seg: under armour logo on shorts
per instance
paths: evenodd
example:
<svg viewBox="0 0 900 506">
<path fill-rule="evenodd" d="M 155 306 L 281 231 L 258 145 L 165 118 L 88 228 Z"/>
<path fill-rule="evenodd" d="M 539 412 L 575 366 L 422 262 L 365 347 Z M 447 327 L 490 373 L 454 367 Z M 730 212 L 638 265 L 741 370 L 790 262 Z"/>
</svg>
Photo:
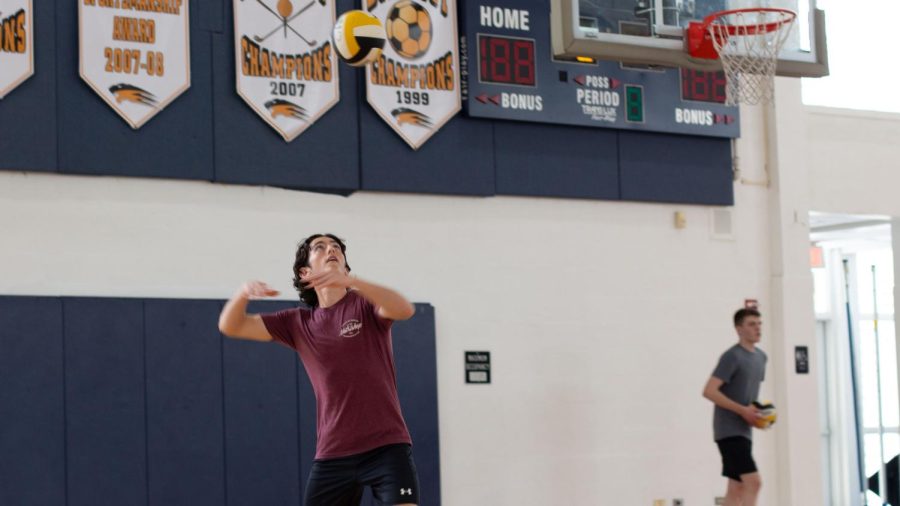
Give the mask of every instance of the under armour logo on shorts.
<svg viewBox="0 0 900 506">
<path fill-rule="evenodd" d="M 412 488 L 405 488 L 407 489 L 401 488 L 400 490 L 400 494 L 401 496 L 406 495 L 412 495 Z"/>
</svg>

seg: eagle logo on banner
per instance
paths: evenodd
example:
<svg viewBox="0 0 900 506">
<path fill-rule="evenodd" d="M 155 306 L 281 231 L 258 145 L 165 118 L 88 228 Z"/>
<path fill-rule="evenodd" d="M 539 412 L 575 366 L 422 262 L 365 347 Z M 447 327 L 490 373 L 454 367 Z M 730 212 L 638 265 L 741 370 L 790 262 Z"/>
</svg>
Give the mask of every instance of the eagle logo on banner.
<svg viewBox="0 0 900 506">
<path fill-rule="evenodd" d="M 237 92 L 247 104 L 289 143 L 339 101 L 339 85 L 336 56 L 331 41 L 331 29 L 335 22 L 335 8 L 333 0 L 233 0 Z"/>
<path fill-rule="evenodd" d="M 190 87 L 189 34 L 188 0 L 78 0 L 79 24 L 80 73 L 83 80 L 134 129 L 139 128 Z"/>
<path fill-rule="evenodd" d="M 413 149 L 417 149 L 461 109 L 458 68 L 459 64 L 456 9 L 455 0 L 362 0 L 364 10 L 376 16 L 383 24 L 387 41 L 380 57 L 366 68 L 368 102 L 375 110 Z"/>
<path fill-rule="evenodd" d="M 33 13 L 31 0 L 0 0 L 0 100 L 34 73 L 33 28 Z"/>
</svg>

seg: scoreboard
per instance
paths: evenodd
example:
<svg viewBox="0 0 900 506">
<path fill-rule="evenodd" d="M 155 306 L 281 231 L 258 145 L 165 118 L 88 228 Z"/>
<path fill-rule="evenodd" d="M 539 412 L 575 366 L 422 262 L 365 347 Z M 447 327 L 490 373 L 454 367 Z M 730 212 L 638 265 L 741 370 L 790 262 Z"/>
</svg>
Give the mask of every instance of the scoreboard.
<svg viewBox="0 0 900 506">
<path fill-rule="evenodd" d="M 463 34 L 460 38 L 462 93 L 467 114 L 476 117 L 733 138 L 739 137 L 739 109 L 724 105 L 726 84 L 723 72 L 708 72 L 670 67 L 632 65 L 588 58 L 583 62 L 558 59 L 552 57 L 549 2 L 513 0 L 464 0 L 461 7 Z"/>
</svg>

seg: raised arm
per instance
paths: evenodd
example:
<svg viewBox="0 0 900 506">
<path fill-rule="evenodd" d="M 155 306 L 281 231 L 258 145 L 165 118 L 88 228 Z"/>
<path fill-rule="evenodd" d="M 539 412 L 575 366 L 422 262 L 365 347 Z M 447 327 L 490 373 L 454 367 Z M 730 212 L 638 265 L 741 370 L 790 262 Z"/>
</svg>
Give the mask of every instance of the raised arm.
<svg viewBox="0 0 900 506">
<path fill-rule="evenodd" d="M 350 275 L 344 272 L 331 271 L 310 275 L 302 275 L 301 279 L 311 288 L 335 286 L 354 289 L 367 300 L 377 307 L 379 316 L 397 321 L 410 319 L 415 314 L 415 308 L 404 296 L 389 288 Z"/>
<path fill-rule="evenodd" d="M 354 277 L 351 286 L 361 295 L 378 308 L 378 313 L 380 317 L 399 321 L 406 320 L 412 317 L 415 313 L 415 307 L 404 296 L 389 288 L 382 286 Z"/>
<path fill-rule="evenodd" d="M 231 298 L 224 306 L 219 318 L 218 326 L 220 331 L 228 337 L 262 341 L 272 341 L 273 337 L 269 333 L 260 315 L 246 313 L 247 304 L 251 298 L 266 297 L 278 295 L 280 293 L 261 281 L 251 281 L 244 284 Z"/>
<path fill-rule="evenodd" d="M 720 389 L 725 382 L 721 379 L 711 375 L 703 391 L 703 396 L 708 399 L 721 408 L 729 410 L 741 416 L 748 424 L 753 425 L 761 416 L 756 408 L 752 405 L 746 406 L 740 404 L 727 397 Z"/>
</svg>

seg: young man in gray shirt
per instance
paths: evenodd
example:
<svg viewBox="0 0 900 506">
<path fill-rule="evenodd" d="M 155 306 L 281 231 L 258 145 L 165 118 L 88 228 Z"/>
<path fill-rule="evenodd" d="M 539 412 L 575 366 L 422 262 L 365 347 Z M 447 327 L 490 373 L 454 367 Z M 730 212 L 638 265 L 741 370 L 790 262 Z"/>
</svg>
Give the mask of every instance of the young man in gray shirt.
<svg viewBox="0 0 900 506">
<path fill-rule="evenodd" d="M 752 429 L 762 417 L 752 402 L 757 400 L 760 384 L 764 379 L 767 355 L 755 346 L 761 339 L 761 323 L 760 314 L 755 308 L 739 309 L 734 315 L 734 325 L 740 341 L 723 353 L 703 392 L 703 396 L 714 403 L 714 437 L 722 457 L 723 467 L 722 475 L 729 479 L 724 506 L 756 506 L 761 480 L 752 456 Z"/>
</svg>

